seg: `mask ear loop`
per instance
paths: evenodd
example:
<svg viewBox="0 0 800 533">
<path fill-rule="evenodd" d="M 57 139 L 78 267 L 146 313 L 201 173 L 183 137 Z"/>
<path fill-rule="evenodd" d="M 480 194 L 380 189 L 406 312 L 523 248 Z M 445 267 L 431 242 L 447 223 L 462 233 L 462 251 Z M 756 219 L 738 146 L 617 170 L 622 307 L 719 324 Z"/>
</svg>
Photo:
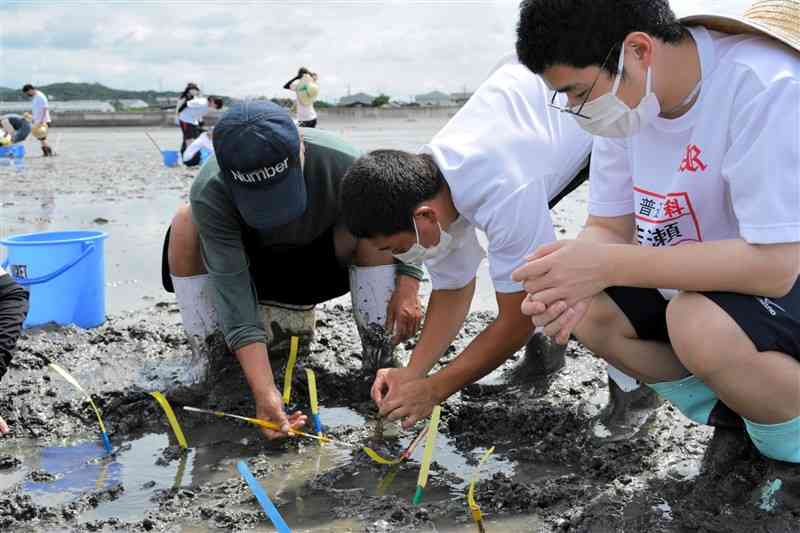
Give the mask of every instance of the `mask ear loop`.
<svg viewBox="0 0 800 533">
<path fill-rule="evenodd" d="M 412 225 L 414 226 L 416 241 L 416 243 L 420 245 L 421 246 L 419 235 L 418 228 L 416 224 L 414 215 L 412 215 Z"/>
<path fill-rule="evenodd" d="M 625 47 L 624 49 L 624 42 L 621 47 L 620 57 L 618 63 L 618 71 L 613 84 L 611 94 L 616 95 L 618 91 L 621 82 L 623 70 L 624 62 L 624 55 Z"/>
</svg>

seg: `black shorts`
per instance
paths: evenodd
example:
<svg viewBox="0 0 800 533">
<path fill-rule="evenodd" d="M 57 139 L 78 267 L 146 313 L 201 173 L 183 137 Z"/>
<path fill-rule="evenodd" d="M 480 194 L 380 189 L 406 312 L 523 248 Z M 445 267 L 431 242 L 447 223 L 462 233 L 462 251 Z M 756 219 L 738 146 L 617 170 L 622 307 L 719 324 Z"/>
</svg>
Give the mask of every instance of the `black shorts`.
<svg viewBox="0 0 800 533">
<path fill-rule="evenodd" d="M 248 251 L 251 276 L 255 284 L 258 296 L 260 302 L 269 301 L 295 305 L 309 305 L 321 303 L 346 294 L 350 291 L 349 268 L 341 263 L 336 255 L 333 236 L 335 228 L 331 228 L 307 245 L 282 250 L 278 250 L 267 247 L 254 252 Z M 162 254 L 162 282 L 166 291 L 174 292 L 170 275 L 167 253 L 170 233 L 169 228 L 165 237 Z"/>
<path fill-rule="evenodd" d="M 315 128 L 317 124 L 317 120 L 316 118 L 311 120 L 305 121 L 299 121 L 298 123 L 298 127 L 309 128 Z"/>
<path fill-rule="evenodd" d="M 190 144 L 188 140 L 197 138 L 205 131 L 199 126 L 181 121 L 179 121 L 182 134 L 182 141 L 180 150 L 181 158 L 183 160 L 183 154 Z M 199 151 L 189 161 L 185 161 L 184 165 L 188 167 L 200 165 L 202 157 Z"/>
<path fill-rule="evenodd" d="M 719 306 L 735 321 L 751 340 L 759 352 L 768 351 L 780 351 L 800 361 L 800 277 L 787 295 L 780 298 L 767 298 L 728 292 L 700 292 Z M 666 310 L 668 302 L 657 289 L 647 289 L 624 287 L 611 287 L 605 291 L 628 318 L 640 339 L 670 343 L 666 321 Z"/>
</svg>

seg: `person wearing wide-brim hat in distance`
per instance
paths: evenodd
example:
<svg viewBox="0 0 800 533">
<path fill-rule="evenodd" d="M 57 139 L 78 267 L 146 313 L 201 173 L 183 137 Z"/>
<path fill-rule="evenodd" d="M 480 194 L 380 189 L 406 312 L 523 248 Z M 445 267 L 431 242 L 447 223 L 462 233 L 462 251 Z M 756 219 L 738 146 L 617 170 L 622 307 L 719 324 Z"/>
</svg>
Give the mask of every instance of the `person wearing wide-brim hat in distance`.
<svg viewBox="0 0 800 533">
<path fill-rule="evenodd" d="M 759 452 L 787 469 L 780 498 L 800 498 L 800 375 L 800 0 L 757 0 L 741 18 L 705 14 L 676 19 L 666 0 L 525 0 L 521 7 L 517 46 L 521 61 L 546 80 L 551 89 L 568 97 L 565 109 L 595 138 L 592 156 L 588 223 L 578 239 L 542 247 L 516 275 L 530 293 L 522 308 L 548 333 L 571 328 L 588 348 L 646 383 L 689 418 L 701 424 L 735 427 L 738 434 L 718 430 L 709 451 L 717 450 L 722 435 L 747 434 Z"/>
</svg>

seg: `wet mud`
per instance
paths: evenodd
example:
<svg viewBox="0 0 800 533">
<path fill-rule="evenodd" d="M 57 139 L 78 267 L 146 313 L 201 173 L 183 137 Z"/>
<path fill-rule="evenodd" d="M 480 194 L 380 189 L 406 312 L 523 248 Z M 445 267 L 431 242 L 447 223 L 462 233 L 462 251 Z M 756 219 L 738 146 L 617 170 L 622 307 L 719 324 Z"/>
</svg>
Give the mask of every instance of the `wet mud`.
<svg viewBox="0 0 800 533">
<path fill-rule="evenodd" d="M 204 384 L 193 383 L 193 360 L 174 304 L 163 302 L 146 311 L 117 315 L 97 329 L 49 328 L 25 331 L 10 372 L 0 385 L 0 410 L 14 431 L 0 441 L 0 531 L 213 531 L 270 530 L 270 525 L 235 468 L 235 460 L 244 459 L 294 529 L 300 531 L 477 531 L 470 521 L 463 494 L 480 453 L 491 445 L 497 448 L 478 485 L 477 496 L 489 531 L 797 531 L 800 509 L 778 501 L 772 511 L 765 511 L 762 487 L 770 481 L 771 465 L 742 440 L 740 460 L 721 468 L 704 456 L 712 431 L 689 422 L 666 404 L 656 409 L 641 433 L 620 442 L 599 442 L 590 423 L 606 399 L 603 365 L 575 342 L 566 351 L 566 365 L 558 374 L 525 385 L 505 383 L 514 361 L 444 403 L 441 434 L 422 505 L 411 506 L 422 447 L 407 461 L 393 468 L 377 465 L 359 451 L 295 439 L 276 443 L 265 442 L 256 428 L 233 421 L 187 413 L 179 407 L 189 405 L 252 416 L 254 408 L 236 360 L 220 350 L 213 352 Z M 398 438 L 375 441 L 376 412 L 364 391 L 359 338 L 347 306 L 318 308 L 316 339 L 300 351 L 299 365 L 316 371 L 324 425 L 335 439 L 374 446 L 383 455 L 398 456 L 417 432 L 401 432 Z M 89 402 L 45 366 L 48 359 L 66 367 L 93 395 L 103 414 L 116 452 L 104 455 Z M 157 403 L 146 393 L 162 390 L 173 405 L 189 442 L 189 450 L 180 450 Z M 474 313 L 445 359 L 444 365 L 493 317 L 488 313 Z M 304 372 L 295 372 L 292 398 L 297 408 L 308 409 Z M 287 353 L 272 353 L 277 383 L 281 383 Z M 396 354 L 405 359 L 409 350 L 400 347 Z"/>
</svg>

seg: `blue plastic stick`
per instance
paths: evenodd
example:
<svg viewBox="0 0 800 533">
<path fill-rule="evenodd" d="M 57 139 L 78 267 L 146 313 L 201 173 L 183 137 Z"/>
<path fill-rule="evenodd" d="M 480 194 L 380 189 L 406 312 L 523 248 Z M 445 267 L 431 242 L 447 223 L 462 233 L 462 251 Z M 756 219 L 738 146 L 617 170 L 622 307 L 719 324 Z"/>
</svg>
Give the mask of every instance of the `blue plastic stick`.
<svg viewBox="0 0 800 533">
<path fill-rule="evenodd" d="M 266 492 L 260 484 L 255 478 L 244 461 L 237 462 L 237 468 L 240 474 L 249 486 L 252 492 L 279 533 L 292 533 L 290 529 L 277 509 L 269 498 Z"/>
<path fill-rule="evenodd" d="M 108 453 L 112 453 L 113 449 L 107 432 L 102 432 L 102 436 L 103 444 L 105 449 Z"/>
<path fill-rule="evenodd" d="M 316 433 L 321 435 L 323 431 L 322 432 L 322 427 L 321 420 L 319 414 L 316 414 L 312 413 L 312 418 L 314 426 L 314 429 Z"/>
</svg>

